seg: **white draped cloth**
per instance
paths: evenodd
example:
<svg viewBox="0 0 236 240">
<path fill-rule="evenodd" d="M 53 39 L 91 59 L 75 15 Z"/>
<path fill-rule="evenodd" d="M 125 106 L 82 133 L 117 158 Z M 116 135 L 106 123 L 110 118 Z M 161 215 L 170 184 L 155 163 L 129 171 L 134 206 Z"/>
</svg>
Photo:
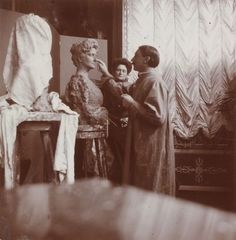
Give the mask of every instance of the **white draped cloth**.
<svg viewBox="0 0 236 240">
<path fill-rule="evenodd" d="M 78 119 L 77 115 L 73 115 L 63 114 L 61 116 L 61 120 L 59 132 L 57 142 L 54 161 L 54 168 L 53 166 L 54 171 L 60 172 L 59 173 L 59 178 L 60 182 L 73 183 L 74 183 L 75 179 L 74 172 L 74 151 L 77 129 L 78 131 Z"/>
<path fill-rule="evenodd" d="M 12 188 L 15 182 L 14 169 L 16 167 L 14 161 L 14 151 L 16 136 L 16 132 L 18 124 L 25 120 L 28 116 L 27 109 L 30 109 L 33 103 L 43 92 L 48 87 L 52 74 L 52 64 L 50 52 L 51 51 L 52 37 L 50 28 L 46 21 L 40 17 L 32 14 L 22 16 L 17 19 L 10 36 L 3 72 L 4 81 L 7 91 L 7 95 L 2 97 L 0 102 L 0 146 L 0 165 L 5 169 L 5 188 Z M 6 99 L 10 99 L 17 104 L 9 105 Z"/>
<path fill-rule="evenodd" d="M 48 94 L 50 97 L 47 104 L 51 106 L 53 112 L 61 112 L 61 119 L 59 131 L 56 148 L 54 163 L 54 170 L 59 172 L 60 180 L 69 183 L 74 183 L 74 149 L 76 137 L 78 126 L 78 114 L 74 112 L 67 106 L 62 103 L 57 93 L 52 92 Z M 0 101 L 0 167 L 4 168 L 5 177 L 4 175 L 5 188 L 9 189 L 14 187 L 16 182 L 16 171 L 17 155 L 15 150 L 15 146 L 17 130 L 17 126 L 22 122 L 26 120 L 30 116 L 30 112 L 23 106 L 16 104 L 10 105 L 2 98 Z"/>
<path fill-rule="evenodd" d="M 44 92 L 33 105 L 33 109 L 40 112 L 44 111 L 53 112 L 61 112 L 60 121 L 60 126 L 57 141 L 53 169 L 59 173 L 59 182 L 74 183 L 75 178 L 74 173 L 74 151 L 75 145 L 76 135 L 78 128 L 78 119 L 79 115 L 63 103 L 59 97 L 59 94 L 55 92 L 49 92 L 51 93 Z"/>
<path fill-rule="evenodd" d="M 78 121 L 78 114 L 70 110 L 70 108 L 63 104 L 59 98 L 58 94 L 54 92 L 48 94 L 47 90 L 49 82 L 52 77 L 52 61 L 50 53 L 51 52 L 52 38 L 50 27 L 44 19 L 34 14 L 28 14 L 18 18 L 14 27 L 11 33 L 3 73 L 4 81 L 7 91 L 7 95 L 0 97 L 0 166 L 4 168 L 5 176 L 5 188 L 8 189 L 14 187 L 16 179 L 16 162 L 14 150 L 15 146 L 17 127 L 20 123 L 26 120 L 29 115 L 29 110 L 60 112 L 68 113 L 62 115 L 62 119 L 60 127 L 60 133 L 58 137 L 58 147 L 61 147 L 56 151 L 57 163 L 68 161 L 70 167 L 68 172 L 71 173 L 73 168 L 72 161 L 74 161 L 74 147 Z M 74 176 L 70 174 L 67 178 L 71 183 Z M 15 104 L 9 104 L 9 99 Z M 65 151 L 65 146 L 71 151 Z M 63 168 L 63 174 L 68 170 Z"/>
<path fill-rule="evenodd" d="M 18 18 L 14 27 L 11 33 L 3 72 L 4 81 L 9 97 L 15 102 L 28 108 L 30 108 L 34 101 L 42 94 L 43 90 L 49 86 L 49 82 L 52 77 L 52 60 L 50 55 L 52 42 L 52 37 L 50 28 L 47 22 L 42 18 L 36 15 L 30 14 L 28 15 L 24 15 Z"/>
<path fill-rule="evenodd" d="M 13 156 L 16 156 L 15 151 L 16 131 L 18 124 L 25 120 L 28 116 L 28 112 L 26 108 L 17 104 L 9 105 L 7 107 L 7 103 L 6 101 L 6 106 L 0 108 L 0 166 L 5 168 L 4 169 L 4 174 L 5 188 L 9 189 L 13 187 L 14 183 L 16 180 L 16 161 L 17 159 Z"/>
</svg>

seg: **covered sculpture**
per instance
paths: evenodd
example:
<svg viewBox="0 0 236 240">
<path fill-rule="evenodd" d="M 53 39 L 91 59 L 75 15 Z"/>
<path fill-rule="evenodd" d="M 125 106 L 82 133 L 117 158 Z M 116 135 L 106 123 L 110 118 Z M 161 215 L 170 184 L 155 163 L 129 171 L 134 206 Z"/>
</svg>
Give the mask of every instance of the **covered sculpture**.
<svg viewBox="0 0 236 240">
<path fill-rule="evenodd" d="M 60 132 L 64 129 L 63 133 L 59 134 L 58 140 L 59 147 L 56 156 L 56 160 L 58 159 L 62 162 L 68 162 L 68 156 L 72 155 L 73 159 L 74 144 L 78 121 L 76 113 L 70 110 L 70 108 L 63 104 L 59 97 L 58 93 L 48 93 L 49 83 L 52 77 L 52 61 L 51 56 L 52 36 L 49 24 L 42 18 L 34 14 L 22 15 L 17 19 L 11 33 L 3 72 L 4 82 L 8 93 L 0 98 L 0 166 L 4 168 L 4 173 L 5 187 L 10 188 L 14 187 L 16 180 L 17 165 L 18 161 L 16 158 L 15 149 L 17 126 L 28 118 L 30 111 L 65 112 L 73 115 L 62 114 L 61 119 Z M 68 132 L 65 132 L 65 125 L 67 121 L 71 121 L 71 138 L 65 137 Z M 71 146 L 69 155 L 61 146 Z M 67 167 L 63 166 L 63 168 L 56 168 L 65 172 Z"/>
<path fill-rule="evenodd" d="M 35 101 L 43 92 L 49 86 L 49 82 L 52 77 L 52 61 L 51 56 L 52 36 L 50 27 L 44 19 L 34 14 L 27 15 L 24 15 L 18 18 L 14 27 L 11 33 L 3 73 L 5 86 L 6 86 L 8 98 L 9 98 L 16 103 L 30 109 L 32 105 Z"/>
</svg>

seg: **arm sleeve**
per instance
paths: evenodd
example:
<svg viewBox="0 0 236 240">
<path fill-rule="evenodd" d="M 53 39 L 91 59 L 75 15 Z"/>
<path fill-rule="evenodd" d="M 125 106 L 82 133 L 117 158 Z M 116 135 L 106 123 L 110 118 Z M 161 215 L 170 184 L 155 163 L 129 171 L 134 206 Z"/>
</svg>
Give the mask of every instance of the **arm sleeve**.
<svg viewBox="0 0 236 240">
<path fill-rule="evenodd" d="M 143 103 L 143 104 L 140 103 L 136 101 L 130 106 L 130 111 L 136 113 L 136 116 L 142 119 L 147 122 L 156 126 L 159 126 L 163 124 L 166 118 L 167 113 L 168 95 L 167 90 L 165 85 L 158 81 L 154 83 L 154 84 L 150 90 Z"/>
<path fill-rule="evenodd" d="M 117 98 L 121 98 L 120 97 L 123 93 L 123 91 L 122 86 L 118 83 L 112 78 L 110 78 L 104 85 L 104 89 L 106 89 L 106 91 L 107 91 L 115 97 Z"/>
</svg>

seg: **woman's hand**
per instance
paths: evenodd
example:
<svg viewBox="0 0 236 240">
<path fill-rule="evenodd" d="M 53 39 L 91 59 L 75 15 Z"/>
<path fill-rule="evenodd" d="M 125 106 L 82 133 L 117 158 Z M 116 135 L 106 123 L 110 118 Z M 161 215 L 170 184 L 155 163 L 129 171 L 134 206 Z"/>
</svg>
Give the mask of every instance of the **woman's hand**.
<svg viewBox="0 0 236 240">
<path fill-rule="evenodd" d="M 102 60 L 98 59 L 96 59 L 96 61 L 98 65 L 98 69 L 104 76 L 108 77 L 112 77 L 112 76 L 109 72 L 106 65 Z"/>
</svg>

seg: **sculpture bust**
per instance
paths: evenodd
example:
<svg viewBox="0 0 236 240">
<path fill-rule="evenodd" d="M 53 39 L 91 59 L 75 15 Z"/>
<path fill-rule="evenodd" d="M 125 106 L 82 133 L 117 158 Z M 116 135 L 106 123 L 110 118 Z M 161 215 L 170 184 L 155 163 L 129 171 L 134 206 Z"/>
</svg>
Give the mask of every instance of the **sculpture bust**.
<svg viewBox="0 0 236 240">
<path fill-rule="evenodd" d="M 88 74 L 90 70 L 96 68 L 96 59 L 98 48 L 98 42 L 94 39 L 87 39 L 77 44 L 73 44 L 70 51 L 72 55 L 72 59 L 73 63 L 76 67 L 76 73 L 71 78 L 66 88 L 65 97 L 66 101 L 73 111 L 74 110 L 80 114 L 80 124 L 102 124 L 106 122 L 108 118 L 108 114 L 106 108 L 102 107 L 103 101 L 103 96 L 101 91 L 94 81 L 90 79 Z"/>
</svg>

